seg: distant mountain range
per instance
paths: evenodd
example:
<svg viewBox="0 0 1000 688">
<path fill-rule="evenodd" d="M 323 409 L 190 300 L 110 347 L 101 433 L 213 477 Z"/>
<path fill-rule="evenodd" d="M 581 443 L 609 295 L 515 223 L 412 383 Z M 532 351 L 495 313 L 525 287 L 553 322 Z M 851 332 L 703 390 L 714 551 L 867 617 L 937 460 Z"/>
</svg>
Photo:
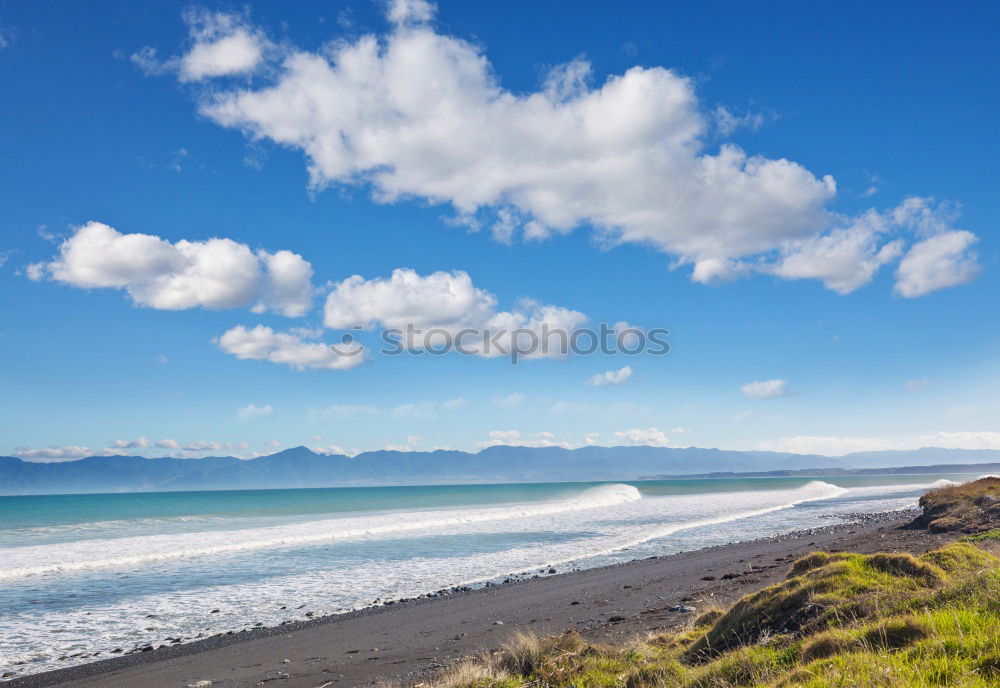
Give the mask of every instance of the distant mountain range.
<svg viewBox="0 0 1000 688">
<path fill-rule="evenodd" d="M 441 450 L 429 452 L 374 451 L 352 456 L 319 454 L 301 446 L 247 461 L 229 456 L 192 459 L 127 456 L 95 456 L 67 462 L 32 462 L 12 457 L 0 457 L 0 495 L 322 487 L 340 486 L 608 480 L 640 479 L 644 477 L 719 474 L 803 474 L 842 474 L 850 469 L 901 466 L 1000 463 L 1000 451 L 928 449 L 905 451 L 858 453 L 836 458 L 774 452 L 634 446 L 616 447 L 589 446 L 576 449 L 494 446 L 475 453 Z"/>
</svg>

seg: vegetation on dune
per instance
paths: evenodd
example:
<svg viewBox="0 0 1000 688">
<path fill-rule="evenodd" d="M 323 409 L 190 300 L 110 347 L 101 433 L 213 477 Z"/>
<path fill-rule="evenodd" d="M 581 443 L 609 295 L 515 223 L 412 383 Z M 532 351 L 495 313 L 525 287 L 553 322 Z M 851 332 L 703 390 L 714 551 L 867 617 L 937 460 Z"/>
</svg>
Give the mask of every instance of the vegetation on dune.
<svg viewBox="0 0 1000 688">
<path fill-rule="evenodd" d="M 938 686 L 981 688 L 1000 686 L 1000 561 L 988 551 L 1000 536 L 997 528 L 918 556 L 896 553 L 863 554 L 815 552 L 795 561 L 784 581 L 744 597 L 728 610 L 711 609 L 700 612 L 685 631 L 649 635 L 619 647 L 589 642 L 575 632 L 545 639 L 529 634 L 517 634 L 499 649 L 459 664 L 433 684 L 435 688 L 624 688 L 849 687 L 923 688 Z M 955 518 L 981 525 L 994 503 L 981 497 L 1000 493 L 1000 478 L 930 492 L 921 502 L 933 518 Z"/>
<path fill-rule="evenodd" d="M 972 482 L 940 488 L 929 492 L 919 499 L 923 514 L 915 520 L 915 525 L 926 527 L 933 532 L 959 531 L 974 533 L 993 528 L 1000 519 L 1000 477 L 985 477 Z"/>
<path fill-rule="evenodd" d="M 519 633 L 494 652 L 461 663 L 434 683 L 435 688 L 537 688 L 670 687 L 687 688 L 883 686 L 892 687 L 960 686 L 970 688 L 1000 685 L 1000 559 L 968 542 L 958 542 L 918 557 L 906 554 L 811 554 L 795 563 L 785 581 L 743 598 L 727 611 L 709 610 L 699 615 L 688 630 L 639 638 L 621 647 L 591 643 L 574 631 L 550 639 Z"/>
</svg>

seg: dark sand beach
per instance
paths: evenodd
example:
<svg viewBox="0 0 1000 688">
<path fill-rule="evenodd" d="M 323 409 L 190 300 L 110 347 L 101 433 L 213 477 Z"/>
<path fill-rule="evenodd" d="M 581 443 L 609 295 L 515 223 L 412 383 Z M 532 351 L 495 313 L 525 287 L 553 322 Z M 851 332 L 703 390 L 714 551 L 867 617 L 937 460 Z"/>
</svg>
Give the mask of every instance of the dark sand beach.
<svg viewBox="0 0 1000 688">
<path fill-rule="evenodd" d="M 593 639 L 619 639 L 641 632 L 678 627 L 688 622 L 692 613 L 668 611 L 677 604 L 697 608 L 729 604 L 739 597 L 782 579 L 793 559 L 811 551 L 905 551 L 920 553 L 950 541 L 957 536 L 906 528 L 914 513 L 873 514 L 858 522 L 834 522 L 829 526 L 760 540 L 635 561 L 609 567 L 563 573 L 433 597 L 406 601 L 274 628 L 262 628 L 176 645 L 10 680 L 3 685 L 13 688 L 51 686 L 79 688 L 181 688 L 188 686 L 234 687 L 272 685 L 290 688 L 312 688 L 368 685 L 385 679 L 413 685 L 461 657 L 496 646 L 515 630 L 528 629 L 546 635 L 574 628 Z"/>
</svg>

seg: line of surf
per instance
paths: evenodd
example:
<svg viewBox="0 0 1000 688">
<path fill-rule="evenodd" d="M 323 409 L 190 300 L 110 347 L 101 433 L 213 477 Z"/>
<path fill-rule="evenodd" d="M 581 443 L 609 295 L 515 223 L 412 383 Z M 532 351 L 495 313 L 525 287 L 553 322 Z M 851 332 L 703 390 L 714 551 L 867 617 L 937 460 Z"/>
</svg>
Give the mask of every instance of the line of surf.
<svg viewBox="0 0 1000 688">
<path fill-rule="evenodd" d="M 362 538 L 434 528 L 440 529 L 507 519 L 536 517 L 613 506 L 639 500 L 642 496 L 636 487 L 624 484 L 609 484 L 586 489 L 578 495 L 565 499 L 535 504 L 521 504 L 480 509 L 440 510 L 354 518 L 329 519 L 285 526 L 234 531 L 217 531 L 179 535 L 84 540 L 79 542 L 0 550 L 0 559 L 25 560 L 35 557 L 50 560 L 29 565 L 0 569 L 0 580 L 47 574 L 139 565 L 178 559 Z M 130 548 L 148 550 L 127 555 L 88 559 L 93 552 L 122 551 Z M 214 540 L 217 544 L 188 547 L 184 542 Z M 147 551 L 158 544 L 164 546 L 157 551 Z M 60 561 L 51 561 L 52 555 L 58 556 Z"/>
</svg>

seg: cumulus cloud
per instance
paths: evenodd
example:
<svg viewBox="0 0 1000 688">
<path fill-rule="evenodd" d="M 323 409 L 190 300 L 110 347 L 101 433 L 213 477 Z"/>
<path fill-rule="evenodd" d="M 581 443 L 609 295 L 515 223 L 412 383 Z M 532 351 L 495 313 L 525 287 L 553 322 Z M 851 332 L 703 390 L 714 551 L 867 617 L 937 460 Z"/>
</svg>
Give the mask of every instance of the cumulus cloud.
<svg viewBox="0 0 1000 688">
<path fill-rule="evenodd" d="M 150 440 L 145 437 L 140 437 L 134 440 L 115 440 L 112 444 L 112 448 L 117 449 L 147 448 L 151 446 Z"/>
<path fill-rule="evenodd" d="M 354 327 L 369 328 L 379 325 L 404 331 L 412 327 L 422 332 L 400 342 L 407 349 L 419 349 L 428 344 L 433 348 L 443 346 L 446 334 L 467 351 L 486 357 L 505 356 L 514 346 L 527 347 L 521 338 L 534 337 L 547 340 L 551 345 L 547 350 L 539 346 L 525 357 L 556 356 L 562 354 L 560 332 L 572 332 L 586 321 L 585 314 L 562 307 L 541 304 L 531 300 L 522 300 L 518 307 L 509 311 L 498 311 L 496 296 L 474 286 L 469 275 L 463 271 L 443 272 L 421 275 L 410 269 L 395 269 L 390 277 L 367 280 L 357 274 L 335 285 L 327 297 L 323 320 L 327 327 L 341 329 Z M 457 335 L 464 330 L 472 330 L 459 340 Z M 441 336 L 427 334 L 436 329 Z M 505 335 L 495 337 L 501 330 Z"/>
<path fill-rule="evenodd" d="M 398 24 L 410 22 L 426 22 L 432 19 L 436 11 L 436 6 L 432 3 L 422 0 L 391 0 L 388 5 L 387 18 L 392 22 Z"/>
<path fill-rule="evenodd" d="M 155 446 L 159 448 L 174 449 L 178 449 L 182 446 L 177 440 L 170 438 L 165 438 L 157 441 Z"/>
<path fill-rule="evenodd" d="M 907 228 L 923 240 L 913 244 L 902 258 L 896 272 L 895 292 L 905 298 L 919 297 L 940 289 L 961 285 L 974 279 L 979 273 L 978 258 L 971 248 L 979 239 L 970 232 L 952 227 L 958 215 L 957 209 L 951 205 L 943 203 L 936 204 L 931 198 L 913 197 L 907 199 L 892 211 L 893 221 L 900 226 Z"/>
<path fill-rule="evenodd" d="M 978 259 L 971 247 L 978 239 L 972 232 L 954 229 L 958 213 L 953 207 L 925 197 L 909 197 L 894 208 L 882 212 L 871 209 L 853 218 L 841 218 L 836 226 L 825 234 L 787 242 L 779 249 L 777 259 L 761 261 L 755 268 L 788 279 L 819 279 L 827 288 L 842 294 L 850 293 L 870 282 L 881 267 L 903 256 L 896 270 L 895 293 L 908 298 L 922 296 L 936 290 L 959 285 L 974 279 L 979 272 Z"/>
<path fill-rule="evenodd" d="M 880 267 L 902 255 L 903 241 L 898 239 L 882 244 L 882 237 L 889 229 L 885 216 L 875 211 L 869 211 L 852 220 L 846 227 L 835 229 L 824 235 L 795 240 L 782 246 L 780 259 L 767 269 L 774 274 L 787 279 L 818 279 L 829 289 L 841 294 L 849 293 L 870 282 Z"/>
<path fill-rule="evenodd" d="M 712 109 L 699 102 L 691 80 L 663 67 L 634 67 L 596 84 L 589 62 L 579 59 L 552 68 L 535 91 L 516 93 L 504 88 L 481 47 L 434 29 L 435 6 L 425 0 L 393 0 L 385 5 L 391 28 L 387 34 L 332 41 L 316 52 L 289 45 L 274 51 L 264 35 L 239 16 L 203 14 L 190 24 L 193 47 L 180 61 L 181 80 L 202 80 L 270 66 L 267 79 L 251 86 L 215 83 L 200 91 L 199 111 L 218 125 L 243 131 L 254 143 L 266 140 L 301 151 L 306 156 L 311 188 L 365 184 L 379 203 L 413 197 L 453 207 L 455 223 L 490 231 L 497 240 L 509 244 L 518 236 L 535 241 L 590 225 L 607 245 L 628 242 L 650 245 L 674 257 L 674 266 L 691 266 L 693 280 L 713 284 L 762 271 L 790 279 L 817 279 L 836 292 L 847 293 L 869 282 L 881 266 L 899 257 L 904 243 L 889 235 L 908 223 L 898 211 L 864 213 L 857 218 L 840 218 L 827 209 L 837 191 L 833 177 L 816 175 L 794 161 L 751 154 L 730 143 L 709 147 L 710 134 L 729 135 L 742 127 L 756 128 L 764 121 L 762 114 L 736 114 L 722 105 Z M 953 255 L 961 237 L 953 237 L 951 249 L 941 240 L 916 252 L 896 291 L 906 297 L 972 279 L 974 262 Z M 876 216 L 890 228 L 871 226 Z"/>
<path fill-rule="evenodd" d="M 160 59 L 156 49 L 149 46 L 142 47 L 129 57 L 130 61 L 148 76 L 174 72 L 181 82 L 198 82 L 210 78 L 249 75 L 262 65 L 266 53 L 275 48 L 262 32 L 252 27 L 242 15 L 223 12 L 210 12 L 203 9 L 194 8 L 184 12 L 184 19 L 188 26 L 190 44 L 185 54 L 167 59 Z"/>
<path fill-rule="evenodd" d="M 156 236 L 145 234 L 123 234 L 105 224 L 92 221 L 79 228 L 59 246 L 59 254 L 51 262 L 29 265 L 28 276 L 34 280 L 48 279 L 81 288 L 123 288 L 135 304 L 161 310 L 178 310 L 196 308 L 220 309 L 249 306 L 256 312 L 271 310 L 290 316 L 301 316 L 310 309 L 313 294 L 311 265 L 300 256 L 286 250 L 271 253 L 261 250 L 254 252 L 246 245 L 229 239 L 215 238 L 202 241 L 181 240 L 173 243 Z"/>
<path fill-rule="evenodd" d="M 940 289 L 956 286 L 969 282 L 977 276 L 979 272 L 977 257 L 970 249 L 978 238 L 970 232 L 960 230 L 947 232 L 924 240 L 914 245 L 902 259 L 897 270 L 896 293 L 905 298 L 919 297 Z"/>
<path fill-rule="evenodd" d="M 652 427 L 647 429 L 635 428 L 613 433 L 615 437 L 618 441 L 631 445 L 662 446 L 668 446 L 670 441 L 666 433 L 656 428 Z"/>
<path fill-rule="evenodd" d="M 190 50 L 179 61 L 179 78 L 183 81 L 199 81 L 207 78 L 245 74 L 253 71 L 262 61 L 267 42 L 262 33 L 249 27 L 240 16 L 224 13 L 212 13 L 200 10 L 186 12 L 189 29 L 193 44 Z"/>
<path fill-rule="evenodd" d="M 469 275 L 462 271 L 448 272 L 440 271 L 423 277 L 411 269 L 396 269 L 389 278 L 365 279 L 359 275 L 355 275 L 335 285 L 325 301 L 324 322 L 327 327 L 344 329 L 356 326 L 370 328 L 379 323 L 386 327 L 403 328 L 409 325 L 423 329 L 440 328 L 455 331 L 472 323 L 487 322 L 496 311 L 496 298 L 491 294 L 475 287 Z"/>
<path fill-rule="evenodd" d="M 701 111 L 691 81 L 668 69 L 635 67 L 592 88 L 591 66 L 581 59 L 554 68 L 537 91 L 518 95 L 503 88 L 484 54 L 472 43 L 434 31 L 428 2 L 393 2 L 388 13 L 395 25 L 387 36 L 337 42 L 322 53 L 291 49 L 278 66 L 275 80 L 258 88 L 216 89 L 201 105 L 202 113 L 219 124 L 304 151 L 314 189 L 334 184 L 370 183 L 377 200 L 388 202 L 407 196 L 452 205 L 458 217 L 475 226 L 496 226 L 494 233 L 503 240 L 520 231 L 532 239 L 569 231 L 581 224 L 593 225 L 608 242 L 650 243 L 688 263 L 727 260 L 772 249 L 785 241 L 815 234 L 828 223 L 824 207 L 836 191 L 832 177 L 818 178 L 796 162 L 748 154 L 733 144 L 710 152 L 702 140 L 711 122 Z M 725 126 L 735 126 L 739 118 L 730 113 Z"/>
<path fill-rule="evenodd" d="M 625 383 L 633 376 L 633 369 L 629 366 L 625 366 L 617 370 L 611 370 L 592 376 L 588 381 L 589 385 L 597 387 L 611 385 L 620 385 Z"/>
<path fill-rule="evenodd" d="M 274 363 L 287 365 L 297 370 L 313 369 L 336 370 L 346 370 L 361 364 L 366 358 L 363 349 L 358 349 L 354 355 L 342 355 L 323 342 L 311 341 L 295 333 L 278 332 L 261 324 L 249 329 L 241 325 L 229 330 L 213 341 L 220 349 L 241 359 L 264 360 Z"/>
<path fill-rule="evenodd" d="M 775 379 L 763 381 L 754 381 L 741 386 L 740 390 L 747 397 L 760 400 L 770 399 L 785 396 L 789 393 L 787 387 L 787 381 L 782 379 Z"/>
<path fill-rule="evenodd" d="M 237 410 L 236 416 L 239 420 L 248 421 L 266 417 L 273 414 L 273 409 L 271 405 L 257 406 L 252 403 Z"/>
</svg>

